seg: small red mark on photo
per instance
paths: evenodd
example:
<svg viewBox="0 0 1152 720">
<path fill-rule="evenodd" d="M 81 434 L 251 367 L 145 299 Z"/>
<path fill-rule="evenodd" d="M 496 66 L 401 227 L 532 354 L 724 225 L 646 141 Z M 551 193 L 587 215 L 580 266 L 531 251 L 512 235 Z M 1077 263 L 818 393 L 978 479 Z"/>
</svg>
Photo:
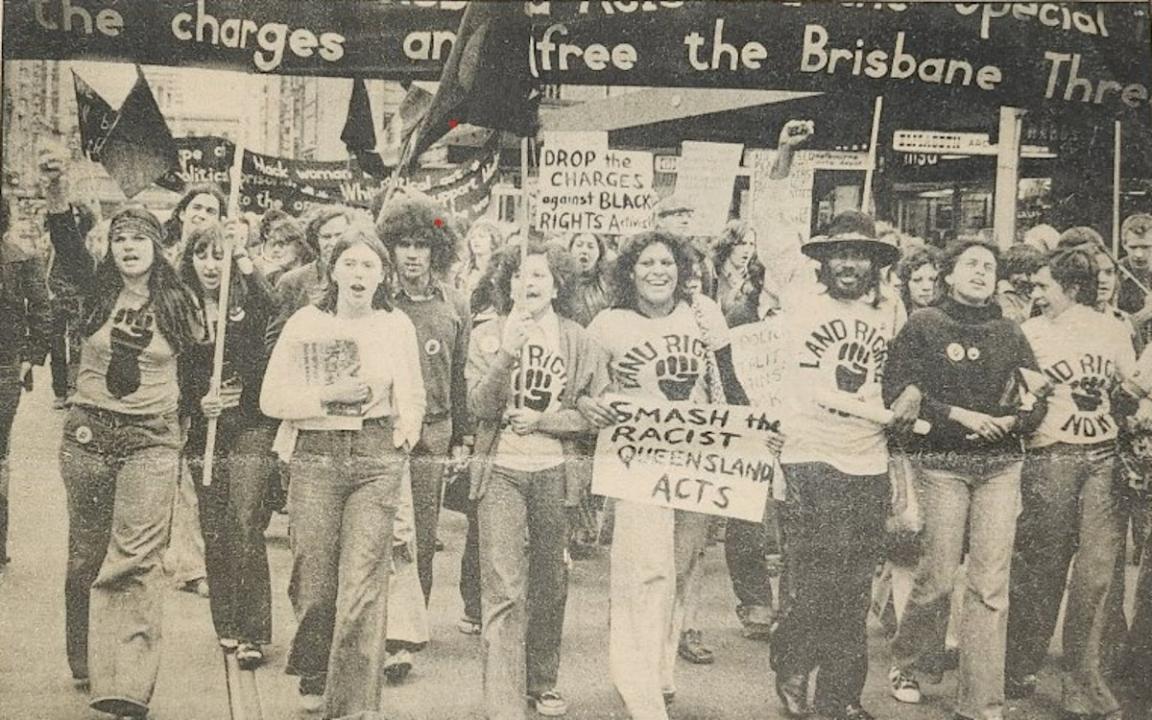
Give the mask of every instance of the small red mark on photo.
<svg viewBox="0 0 1152 720">
<path fill-rule="evenodd" d="M 455 119 L 451 119 L 448 121 L 448 125 L 450 129 L 454 129 L 459 123 L 459 121 Z"/>
<path fill-rule="evenodd" d="M 434 221 L 434 226 L 438 228 L 439 228 L 443 227 L 444 223 L 443 219 L 437 217 Z"/>
</svg>

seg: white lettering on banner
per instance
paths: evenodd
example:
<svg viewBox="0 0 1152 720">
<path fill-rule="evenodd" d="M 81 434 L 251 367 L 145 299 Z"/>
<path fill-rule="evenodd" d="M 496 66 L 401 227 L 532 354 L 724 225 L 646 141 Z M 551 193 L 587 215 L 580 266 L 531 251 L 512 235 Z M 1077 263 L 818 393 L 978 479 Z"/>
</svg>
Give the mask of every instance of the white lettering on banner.
<svg viewBox="0 0 1152 720">
<path fill-rule="evenodd" d="M 650 227 L 654 199 L 652 154 L 644 152 L 613 150 L 607 149 L 607 132 L 557 132 L 545 134 L 539 174 L 538 190 L 534 207 L 534 226 L 541 231 L 583 231 L 616 234 L 630 234 Z"/>
<path fill-rule="evenodd" d="M 176 40 L 239 49 L 249 49 L 251 36 L 254 40 L 253 64 L 261 72 L 273 72 L 281 66 L 286 48 L 302 59 L 316 54 L 325 61 L 336 62 L 344 57 L 345 35 L 333 32 L 322 32 L 318 34 L 307 28 L 291 28 L 285 23 L 270 22 L 259 25 L 251 19 L 237 18 L 219 19 L 208 12 L 205 0 L 197 0 L 195 14 L 188 12 L 177 13 L 172 18 L 170 30 Z"/>
<path fill-rule="evenodd" d="M 973 84 L 985 91 L 995 90 L 1002 79 L 1002 71 L 996 65 L 986 65 L 974 70 L 971 63 L 963 59 L 938 57 L 920 58 L 905 52 L 905 32 L 897 32 L 892 53 L 880 48 L 866 50 L 861 39 L 855 40 L 855 49 L 828 47 L 830 39 L 827 29 L 820 25 L 805 25 L 803 50 L 800 66 L 801 72 L 825 72 L 832 76 L 841 62 L 850 68 L 847 72 L 857 77 L 862 74 L 874 79 L 890 78 L 897 80 L 916 78 L 923 82 L 933 84 L 969 86 Z"/>
<path fill-rule="evenodd" d="M 35 17 L 38 24 L 46 30 L 62 30 L 69 33 L 82 29 L 83 34 L 91 36 L 98 33 L 108 37 L 118 37 L 125 26 L 122 14 L 113 8 L 103 8 L 94 14 L 77 2 L 62 0 L 58 3 L 52 0 L 36 0 L 35 5 Z M 49 5 L 60 8 L 58 14 L 50 16 L 46 10 Z"/>
<path fill-rule="evenodd" d="M 761 521 L 772 480 L 774 459 L 763 444 L 767 433 L 778 430 L 778 421 L 754 408 L 672 402 L 609 395 L 605 398 L 617 415 L 618 423 L 599 432 L 593 467 L 592 493 L 624 500 L 753 521 Z"/>
<path fill-rule="evenodd" d="M 728 220 L 735 179 L 743 152 L 743 144 L 683 141 L 676 183 L 676 194 L 693 207 L 693 221 L 689 232 L 695 235 L 712 236 L 719 235 Z"/>
<path fill-rule="evenodd" d="M 775 411 L 783 406 L 782 386 L 787 360 L 783 347 L 782 329 L 779 316 L 773 316 L 757 322 L 733 328 L 730 333 L 733 363 L 737 374 L 753 406 Z"/>
<path fill-rule="evenodd" d="M 604 44 L 594 43 L 585 47 L 565 42 L 556 43 L 552 39 L 554 35 L 568 36 L 569 32 L 565 24 L 553 24 L 546 29 L 539 40 L 533 35 L 529 40 L 529 69 L 533 77 L 540 78 L 540 72 L 552 72 L 555 57 L 555 70 L 566 71 L 580 59 L 589 70 L 600 71 L 607 69 L 610 65 L 617 70 L 631 70 L 637 61 L 638 57 L 635 47 L 628 43 L 620 43 L 609 49 Z"/>
<path fill-rule="evenodd" d="M 1064 101 L 1076 101 L 1084 103 L 1103 104 L 1109 93 L 1119 93 L 1121 102 L 1130 107 L 1137 107 L 1149 101 L 1149 90 L 1146 85 L 1139 83 L 1124 84 L 1111 80 L 1099 80 L 1095 81 L 1080 76 L 1081 55 L 1076 53 L 1059 53 L 1048 51 L 1043 54 L 1050 67 L 1045 93 L 1046 99 L 1052 99 L 1060 95 Z M 1062 85 L 1063 93 L 1057 93 L 1062 75 L 1060 69 L 1068 62 L 1068 70 Z"/>
</svg>

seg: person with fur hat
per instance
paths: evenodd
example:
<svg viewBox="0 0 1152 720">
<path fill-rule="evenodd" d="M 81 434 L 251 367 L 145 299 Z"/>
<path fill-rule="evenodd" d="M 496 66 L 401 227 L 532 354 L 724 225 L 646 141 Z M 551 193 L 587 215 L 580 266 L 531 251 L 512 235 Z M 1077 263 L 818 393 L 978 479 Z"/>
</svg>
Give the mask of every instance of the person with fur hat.
<svg viewBox="0 0 1152 720">
<path fill-rule="evenodd" d="M 470 452 L 473 439 L 467 413 L 467 386 L 464 375 L 472 323 L 467 302 L 446 280 L 457 256 L 458 235 L 455 221 L 445 207 L 427 195 L 413 190 L 400 190 L 383 205 L 376 221 L 377 234 L 392 256 L 396 274 L 392 299 L 397 308 L 409 316 L 416 329 L 428 405 L 420 440 L 412 449 L 410 461 L 416 547 L 416 563 L 425 604 L 431 595 L 443 470 L 449 459 L 458 464 Z M 411 663 L 409 649 L 397 646 L 396 653 L 405 653 L 398 659 L 392 657 L 395 675 L 407 674 L 402 665 Z"/>
<path fill-rule="evenodd" d="M 59 168 L 45 170 L 49 232 L 65 277 L 83 294 L 82 348 L 72 408 L 64 424 L 59 467 L 68 494 L 69 530 L 65 601 L 66 651 L 74 680 L 90 687 L 90 707 L 116 716 L 142 717 L 147 715 L 160 664 L 162 610 L 166 584 L 162 557 L 168 538 L 183 435 L 177 414 L 180 397 L 177 375 L 178 358 L 207 339 L 198 304 L 163 256 L 163 228 L 155 216 L 141 206 L 124 208 L 111 218 L 108 253 L 95 269 L 65 198 Z"/>
<path fill-rule="evenodd" d="M 906 321 L 905 309 L 897 297 L 881 288 L 881 271 L 899 260 L 899 250 L 893 242 L 877 239 L 873 219 L 860 211 L 845 211 L 834 217 L 824 234 L 802 244 L 801 253 L 819 263 L 815 287 L 798 279 L 782 293 L 782 312 L 788 414 L 781 428 L 787 438 L 781 456 L 787 492 L 782 522 L 795 593 L 772 639 L 772 662 L 778 695 L 790 717 L 812 713 L 807 699 L 809 674 L 818 668 L 814 710 L 834 720 L 870 720 L 871 716 L 860 704 L 867 667 L 866 621 L 872 573 L 881 554 L 889 489 L 886 426 L 851 412 L 856 407 L 884 412 L 881 390 L 889 344 Z M 893 402 L 891 428 L 909 428 L 918 414 L 918 395 L 913 387 Z"/>
</svg>

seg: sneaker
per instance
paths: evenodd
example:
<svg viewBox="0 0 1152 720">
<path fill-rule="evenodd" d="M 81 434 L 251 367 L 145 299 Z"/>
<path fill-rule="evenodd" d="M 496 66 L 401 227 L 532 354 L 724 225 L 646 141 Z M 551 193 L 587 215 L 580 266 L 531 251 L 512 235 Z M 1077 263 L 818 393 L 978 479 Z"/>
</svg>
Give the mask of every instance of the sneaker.
<svg viewBox="0 0 1152 720">
<path fill-rule="evenodd" d="M 403 682 L 411 670 L 413 663 L 413 657 L 411 651 L 404 649 L 389 655 L 386 659 L 384 665 L 384 672 L 389 682 L 396 684 Z"/>
<path fill-rule="evenodd" d="M 457 625 L 458 632 L 468 635 L 480 635 L 482 631 L 482 626 L 479 620 L 465 616 L 458 620 Z"/>
<path fill-rule="evenodd" d="M 218 642 L 220 647 L 226 652 L 231 652 L 236 650 L 239 646 L 238 640 L 231 638 L 219 638 Z"/>
<path fill-rule="evenodd" d="M 537 714 L 549 717 L 557 717 L 564 716 L 568 710 L 568 705 L 560 693 L 554 690 L 550 690 L 531 697 Z"/>
<path fill-rule="evenodd" d="M 890 689 L 892 697 L 900 702 L 911 704 L 918 704 L 922 702 L 922 695 L 918 681 L 912 673 L 897 667 L 892 667 L 889 672 Z"/>
<path fill-rule="evenodd" d="M 813 711 L 808 702 L 808 683 L 809 677 L 807 673 L 802 673 L 786 676 L 776 673 L 775 686 L 777 694 L 783 706 L 784 713 L 787 717 L 798 718 L 810 715 Z"/>
<path fill-rule="evenodd" d="M 261 666 L 264 662 L 264 654 L 261 645 L 256 643 L 245 642 L 240 644 L 236 650 L 236 658 L 239 668 L 246 671 L 254 670 Z"/>
<path fill-rule="evenodd" d="M 860 706 L 854 704 L 847 706 L 841 713 L 831 716 L 836 720 L 875 720 L 874 716 Z"/>
<path fill-rule="evenodd" d="M 56 410 L 64 410 L 68 408 L 68 403 L 65 397 L 56 397 L 53 402 L 53 408 Z"/>
<path fill-rule="evenodd" d="M 678 650 L 680 657 L 694 664 L 712 664 L 715 660 L 713 650 L 703 644 L 702 634 L 701 630 L 684 630 L 681 635 Z"/>
</svg>

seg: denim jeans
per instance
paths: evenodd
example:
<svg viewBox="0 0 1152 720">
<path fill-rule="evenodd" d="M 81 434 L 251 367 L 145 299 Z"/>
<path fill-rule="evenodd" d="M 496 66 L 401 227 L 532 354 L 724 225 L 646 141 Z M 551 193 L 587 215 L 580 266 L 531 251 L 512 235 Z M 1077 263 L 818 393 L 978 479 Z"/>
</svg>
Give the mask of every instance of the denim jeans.
<svg viewBox="0 0 1152 720">
<path fill-rule="evenodd" d="M 325 696 L 326 719 L 379 711 L 386 649 L 387 602 L 392 546 L 393 523 L 400 498 L 400 486 L 404 455 L 394 449 L 391 423 L 368 420 L 361 431 L 301 431 L 292 457 L 289 502 L 293 564 L 289 593 L 299 625 L 286 663 L 288 673 L 306 675 L 328 674 Z"/>
<path fill-rule="evenodd" d="M 461 556 L 459 588 L 463 605 L 463 616 L 478 623 L 481 619 L 482 605 L 480 583 L 479 524 L 477 518 L 477 512 L 474 506 L 466 515 L 468 523 L 465 544 Z"/>
<path fill-rule="evenodd" d="M 206 423 L 194 423 L 185 452 L 198 497 L 199 518 L 205 546 L 205 568 L 211 592 L 209 602 L 217 637 L 262 644 L 271 642 L 271 595 L 268 557 L 264 535 L 272 512 L 266 501 L 269 485 L 277 480 L 277 459 L 271 450 L 275 426 L 243 424 L 227 413 L 219 421 L 211 484 L 205 485 L 203 474 L 203 457 Z"/>
<path fill-rule="evenodd" d="M 0 365 L 0 564 L 7 556 L 7 545 L 9 514 L 9 487 L 10 469 L 8 459 L 11 433 L 16 412 L 21 396 L 22 389 L 20 381 L 20 365 Z"/>
<path fill-rule="evenodd" d="M 422 429 L 420 441 L 413 447 L 410 458 L 411 478 L 416 544 L 416 560 L 419 577 L 426 605 L 430 597 L 433 581 L 433 563 L 436 552 L 437 529 L 444 473 L 449 454 L 452 431 L 452 423 L 450 418 L 426 423 Z"/>
<path fill-rule="evenodd" d="M 1019 508 L 1021 461 L 970 472 L 930 468 L 915 462 L 923 523 L 920 558 L 916 568 L 915 582 L 891 647 L 894 665 L 908 670 L 925 669 L 945 644 L 957 568 L 963 558 L 965 533 L 969 532 L 968 559 L 962 617 L 959 634 L 960 659 L 956 711 L 959 716 L 982 720 L 1002 717 L 1004 700 L 1004 664 L 1012 548 Z"/>
<path fill-rule="evenodd" d="M 158 671 L 165 586 L 162 555 L 168 541 L 172 498 L 175 491 L 181 436 L 176 415 L 139 417 L 75 406 L 66 419 L 60 453 L 60 472 L 66 487 L 69 518 L 68 557 L 65 590 L 67 655 L 74 678 L 90 677 L 92 707 L 105 712 L 146 708 L 152 696 Z"/>
<path fill-rule="evenodd" d="M 557 681 L 568 584 L 564 553 L 568 538 L 565 499 L 565 474 L 563 466 L 530 473 L 493 465 L 477 506 L 485 656 L 483 668 L 486 718 L 493 720 L 525 716 L 525 695 L 536 695 L 554 689 Z"/>
<path fill-rule="evenodd" d="M 805 674 L 819 668 L 814 699 L 819 712 L 838 714 L 851 704 L 859 704 L 868 668 L 866 624 L 873 573 L 881 554 L 889 492 L 888 475 L 850 476 L 825 463 L 796 463 L 782 466 L 787 483 L 787 500 L 781 517 L 786 554 L 790 555 L 790 601 L 773 636 L 771 660 L 774 671 L 781 677 Z"/>
<path fill-rule="evenodd" d="M 1077 714 L 1106 714 L 1119 706 L 1104 677 L 1102 657 L 1109 618 L 1109 593 L 1124 534 L 1123 494 L 1125 481 L 1117 471 L 1113 443 L 1090 446 L 1055 445 L 1031 453 L 1025 462 L 1022 483 L 1023 509 L 1016 538 L 1011 583 L 1011 609 L 1009 613 L 1007 671 L 1013 678 L 1035 673 L 1043 665 L 1067 585 L 1067 600 L 1063 630 L 1064 710 Z"/>
</svg>

